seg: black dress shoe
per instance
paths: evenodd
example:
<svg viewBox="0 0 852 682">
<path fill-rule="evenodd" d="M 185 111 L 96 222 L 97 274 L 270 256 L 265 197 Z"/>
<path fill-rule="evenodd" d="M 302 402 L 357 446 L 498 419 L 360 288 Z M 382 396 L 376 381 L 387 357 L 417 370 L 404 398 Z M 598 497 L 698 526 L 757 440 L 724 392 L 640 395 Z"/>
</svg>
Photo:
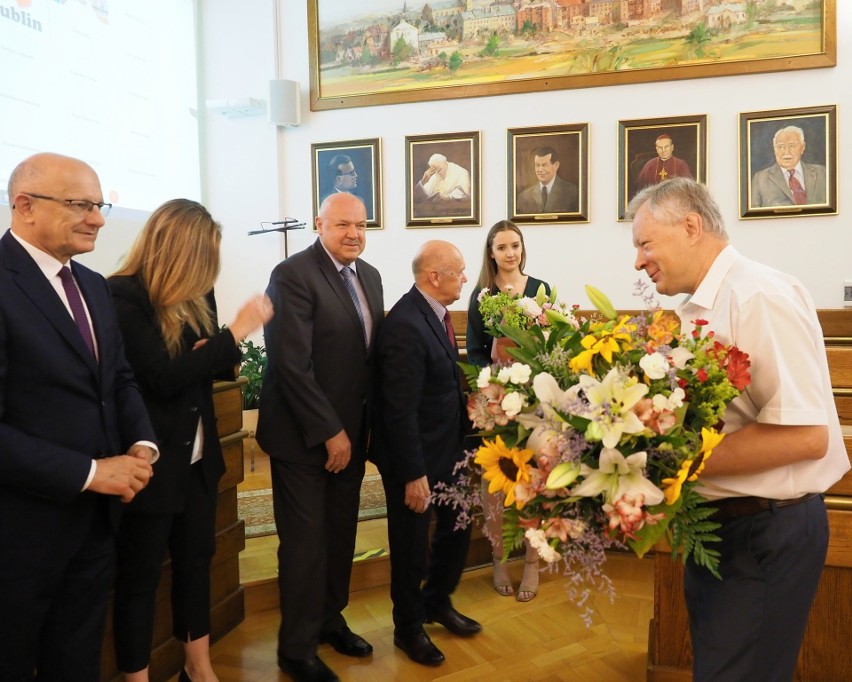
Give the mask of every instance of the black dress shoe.
<svg viewBox="0 0 852 682">
<path fill-rule="evenodd" d="M 373 648 L 365 639 L 351 631 L 347 625 L 337 631 L 325 634 L 320 637 L 320 643 L 329 643 L 338 652 L 346 656 L 359 657 L 365 657 L 373 654 Z"/>
<path fill-rule="evenodd" d="M 340 682 L 338 677 L 317 655 L 307 659 L 292 659 L 278 656 L 278 665 L 281 670 L 289 675 L 297 682 Z"/>
<path fill-rule="evenodd" d="M 441 609 L 431 610 L 427 610 L 426 615 L 426 623 L 434 622 L 442 625 L 451 632 L 460 636 L 470 636 L 481 631 L 481 625 L 476 621 L 461 614 L 449 605 Z"/>
<path fill-rule="evenodd" d="M 423 665 L 436 666 L 440 665 L 445 659 L 444 655 L 433 643 L 425 631 L 422 630 L 411 636 L 394 635 L 394 645 L 403 650 L 410 659 L 415 662 Z"/>
</svg>

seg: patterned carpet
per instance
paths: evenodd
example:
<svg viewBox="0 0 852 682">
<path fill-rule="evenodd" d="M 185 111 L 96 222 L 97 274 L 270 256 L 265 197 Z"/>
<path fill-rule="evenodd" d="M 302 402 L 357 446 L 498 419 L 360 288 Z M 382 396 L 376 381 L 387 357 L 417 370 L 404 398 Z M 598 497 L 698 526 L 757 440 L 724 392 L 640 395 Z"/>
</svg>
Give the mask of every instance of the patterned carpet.
<svg viewBox="0 0 852 682">
<path fill-rule="evenodd" d="M 261 490 L 238 492 L 238 517 L 245 520 L 246 530 L 246 537 L 255 537 L 274 534 L 275 530 L 272 507 L 272 493 L 270 488 Z M 361 489 L 361 497 L 359 513 L 359 520 L 365 520 L 386 516 L 386 504 L 380 475 L 374 474 L 365 476 Z"/>
</svg>

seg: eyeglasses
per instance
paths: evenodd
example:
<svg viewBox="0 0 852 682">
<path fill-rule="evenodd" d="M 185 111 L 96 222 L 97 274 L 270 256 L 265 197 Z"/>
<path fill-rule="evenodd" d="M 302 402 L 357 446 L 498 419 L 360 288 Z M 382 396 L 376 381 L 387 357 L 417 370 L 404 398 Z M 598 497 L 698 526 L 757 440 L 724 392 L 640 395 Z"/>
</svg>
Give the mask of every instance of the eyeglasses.
<svg viewBox="0 0 852 682">
<path fill-rule="evenodd" d="M 100 214 L 104 217 L 108 216 L 113 204 L 106 202 L 93 202 L 88 200 L 78 199 L 59 199 L 54 197 L 33 193 L 21 192 L 29 197 L 53 201 L 64 204 L 81 213 L 91 213 L 96 206 L 99 210 Z"/>
<path fill-rule="evenodd" d="M 352 176 L 357 177 L 357 173 L 354 169 L 353 170 L 346 172 L 340 172 L 339 171 L 338 176 L 342 177 L 343 176 Z"/>
<path fill-rule="evenodd" d="M 796 141 L 785 144 L 786 143 L 777 143 L 773 146 L 776 150 L 781 152 L 786 151 L 794 151 L 801 146 L 801 142 Z"/>
</svg>

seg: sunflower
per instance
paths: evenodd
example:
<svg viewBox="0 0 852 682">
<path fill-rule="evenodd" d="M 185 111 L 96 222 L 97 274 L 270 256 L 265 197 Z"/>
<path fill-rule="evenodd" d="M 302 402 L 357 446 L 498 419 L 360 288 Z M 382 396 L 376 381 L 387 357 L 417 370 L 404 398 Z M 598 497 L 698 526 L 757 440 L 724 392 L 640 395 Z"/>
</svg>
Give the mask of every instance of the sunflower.
<svg viewBox="0 0 852 682">
<path fill-rule="evenodd" d="M 484 440 L 475 457 L 475 462 L 484 469 L 483 477 L 490 482 L 488 492 L 493 493 L 502 491 L 505 495 L 505 507 L 515 503 L 515 487 L 517 483 L 530 482 L 530 468 L 527 464 L 534 454 L 533 450 L 528 449 L 508 448 L 498 434 L 494 441 Z M 517 509 L 523 508 L 523 502 L 517 501 Z"/>
</svg>

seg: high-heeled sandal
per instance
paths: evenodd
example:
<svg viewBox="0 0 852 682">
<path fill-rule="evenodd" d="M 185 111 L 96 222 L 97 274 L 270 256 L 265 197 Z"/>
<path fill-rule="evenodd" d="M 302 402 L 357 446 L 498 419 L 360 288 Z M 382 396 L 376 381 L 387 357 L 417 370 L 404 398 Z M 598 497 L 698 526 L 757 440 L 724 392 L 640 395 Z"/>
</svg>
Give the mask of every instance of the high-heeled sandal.
<svg viewBox="0 0 852 682">
<path fill-rule="evenodd" d="M 537 596 L 539 581 L 539 576 L 538 559 L 531 561 L 525 561 L 524 571 L 523 576 L 516 595 L 517 602 L 529 602 Z M 531 566 L 535 567 L 533 571 L 534 580 L 527 574 Z"/>
<path fill-rule="evenodd" d="M 493 585 L 496 592 L 502 596 L 512 596 L 514 592 L 507 566 L 500 558 L 492 556 L 493 566 Z"/>
</svg>

